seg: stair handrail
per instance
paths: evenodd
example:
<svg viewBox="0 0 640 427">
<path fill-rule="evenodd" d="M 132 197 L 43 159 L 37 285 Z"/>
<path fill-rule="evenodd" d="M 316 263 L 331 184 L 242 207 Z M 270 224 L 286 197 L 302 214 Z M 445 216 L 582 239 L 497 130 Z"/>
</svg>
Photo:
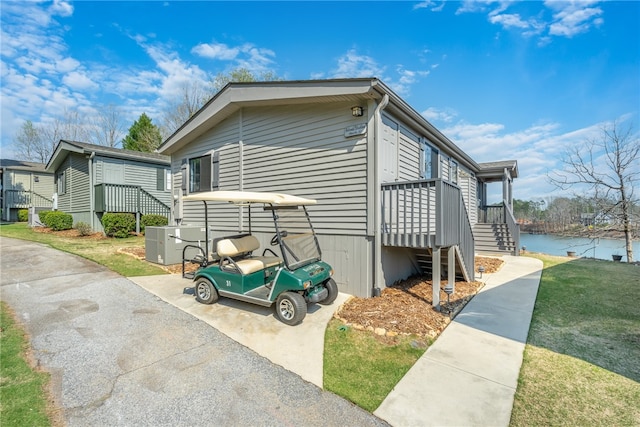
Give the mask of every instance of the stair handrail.
<svg viewBox="0 0 640 427">
<path fill-rule="evenodd" d="M 506 200 L 503 200 L 504 210 L 505 222 L 510 233 L 513 239 L 515 246 L 514 253 L 515 257 L 520 255 L 520 226 L 517 222 L 512 212 L 508 207 Z"/>
</svg>

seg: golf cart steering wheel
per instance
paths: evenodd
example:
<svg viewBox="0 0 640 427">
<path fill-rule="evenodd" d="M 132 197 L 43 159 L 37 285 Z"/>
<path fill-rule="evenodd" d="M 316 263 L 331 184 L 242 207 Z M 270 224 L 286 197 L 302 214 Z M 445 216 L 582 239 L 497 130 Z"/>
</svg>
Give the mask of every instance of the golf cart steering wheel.
<svg viewBox="0 0 640 427">
<path fill-rule="evenodd" d="M 278 236 L 282 237 L 286 237 L 288 233 L 286 231 L 282 231 L 280 232 L 275 234 L 272 238 L 270 242 L 270 245 L 273 246 L 277 246 L 278 244 Z"/>
</svg>

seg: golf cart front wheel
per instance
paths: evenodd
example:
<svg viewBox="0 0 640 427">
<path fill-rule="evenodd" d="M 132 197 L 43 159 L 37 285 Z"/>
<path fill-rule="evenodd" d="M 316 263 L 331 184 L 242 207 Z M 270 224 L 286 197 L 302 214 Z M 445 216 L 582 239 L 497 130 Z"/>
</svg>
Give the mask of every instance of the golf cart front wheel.
<svg viewBox="0 0 640 427">
<path fill-rule="evenodd" d="M 206 304 L 211 304 L 217 301 L 219 297 L 218 293 L 216 289 L 212 283 L 207 279 L 203 277 L 197 279 L 194 289 L 195 291 L 196 300 L 201 303 Z"/>
<path fill-rule="evenodd" d="M 276 302 L 276 315 L 281 322 L 292 326 L 298 324 L 303 320 L 307 312 L 307 307 L 305 299 L 300 294 L 293 292 L 283 292 L 278 298 Z"/>
<path fill-rule="evenodd" d="M 333 303 L 337 297 L 338 295 L 338 288 L 336 283 L 333 279 L 329 279 L 324 283 L 324 287 L 327 289 L 328 293 L 327 297 L 323 300 L 318 302 L 320 303 L 318 304 L 325 305 L 329 305 Z"/>
</svg>

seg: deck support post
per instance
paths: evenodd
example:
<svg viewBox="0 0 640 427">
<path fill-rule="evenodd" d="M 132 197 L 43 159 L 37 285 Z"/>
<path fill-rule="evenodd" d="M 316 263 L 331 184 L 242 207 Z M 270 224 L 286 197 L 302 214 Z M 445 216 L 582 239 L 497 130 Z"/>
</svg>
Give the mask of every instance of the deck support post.
<svg viewBox="0 0 640 427">
<path fill-rule="evenodd" d="M 451 246 L 448 250 L 448 282 L 447 286 L 452 289 L 452 293 L 456 292 L 455 291 L 455 246 Z"/>
<path fill-rule="evenodd" d="M 441 247 L 436 247 L 432 252 L 432 306 L 436 311 L 440 311 L 440 297 L 441 275 Z"/>
</svg>

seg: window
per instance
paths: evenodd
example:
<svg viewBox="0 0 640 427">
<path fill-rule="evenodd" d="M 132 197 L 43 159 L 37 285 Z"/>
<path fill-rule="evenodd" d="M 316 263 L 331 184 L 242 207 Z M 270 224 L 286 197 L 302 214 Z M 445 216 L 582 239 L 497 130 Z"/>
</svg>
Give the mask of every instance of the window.
<svg viewBox="0 0 640 427">
<path fill-rule="evenodd" d="M 170 191 L 171 187 L 171 174 L 169 170 L 162 168 L 157 168 L 157 185 L 156 189 L 159 191 Z"/>
<path fill-rule="evenodd" d="M 458 183 L 458 163 L 452 160 L 450 162 L 450 181 L 456 184 Z"/>
<path fill-rule="evenodd" d="M 421 179 L 430 179 L 438 177 L 437 162 L 438 156 L 438 152 L 432 147 L 429 144 L 423 143 L 421 147 L 421 160 L 420 164 L 421 172 Z"/>
<path fill-rule="evenodd" d="M 66 193 L 67 186 L 66 185 L 66 175 L 65 171 L 64 171 L 57 173 L 57 191 L 58 195 L 62 195 Z"/>
<path fill-rule="evenodd" d="M 195 158 L 189 160 L 189 192 L 191 193 L 215 190 L 219 189 L 219 156 L 217 152 L 212 155 L 207 155 Z"/>
</svg>

